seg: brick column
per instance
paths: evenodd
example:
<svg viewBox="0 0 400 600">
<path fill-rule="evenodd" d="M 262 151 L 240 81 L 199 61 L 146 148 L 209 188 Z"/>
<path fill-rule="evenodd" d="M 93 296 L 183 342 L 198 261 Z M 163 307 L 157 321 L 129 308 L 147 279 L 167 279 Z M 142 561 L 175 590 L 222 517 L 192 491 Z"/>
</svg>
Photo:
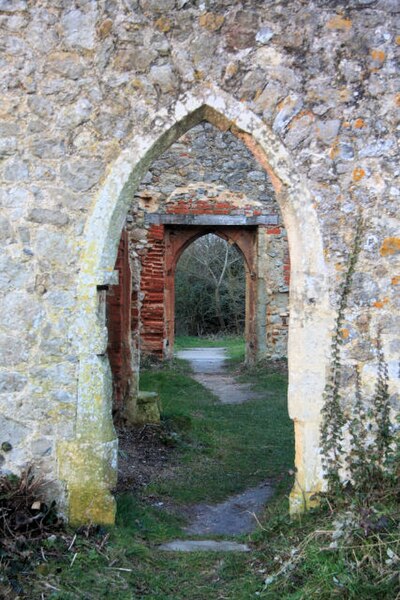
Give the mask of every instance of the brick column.
<svg viewBox="0 0 400 600">
<path fill-rule="evenodd" d="M 152 225 L 149 230 L 148 241 L 150 247 L 142 262 L 141 281 L 141 291 L 143 295 L 141 313 L 141 352 L 144 354 L 151 354 L 163 359 L 163 343 L 165 335 L 164 312 L 164 296 L 165 276 L 164 272 L 165 258 L 164 225 Z"/>
</svg>

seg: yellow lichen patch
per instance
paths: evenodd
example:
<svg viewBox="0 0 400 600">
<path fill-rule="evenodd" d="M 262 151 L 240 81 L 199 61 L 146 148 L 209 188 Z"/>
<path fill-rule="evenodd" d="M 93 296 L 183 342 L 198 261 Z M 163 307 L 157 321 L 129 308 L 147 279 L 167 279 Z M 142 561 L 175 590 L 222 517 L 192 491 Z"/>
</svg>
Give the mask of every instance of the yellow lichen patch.
<svg viewBox="0 0 400 600">
<path fill-rule="evenodd" d="M 380 49 L 372 49 L 370 54 L 373 60 L 373 61 L 381 63 L 384 62 L 386 56 L 384 51 Z"/>
<path fill-rule="evenodd" d="M 330 158 L 333 160 L 338 156 L 339 152 L 339 144 L 337 139 L 331 147 L 329 153 Z"/>
<path fill-rule="evenodd" d="M 352 23 L 351 19 L 346 18 L 339 15 L 332 17 L 326 24 L 327 29 L 336 30 L 348 31 L 352 28 Z"/>
<path fill-rule="evenodd" d="M 342 127 L 347 129 L 351 127 L 351 123 L 349 121 L 345 121 L 342 123 Z"/>
<path fill-rule="evenodd" d="M 238 71 L 238 67 L 237 63 L 230 62 L 227 66 L 225 72 L 225 79 L 229 79 L 236 75 Z M 256 94 L 256 100 L 262 92 L 262 90 L 258 90 Z"/>
<path fill-rule="evenodd" d="M 359 129 L 361 129 L 365 127 L 365 121 L 361 118 L 359 118 L 355 120 L 354 124 L 354 128 Z"/>
<path fill-rule="evenodd" d="M 400 238 L 396 237 L 390 237 L 385 239 L 380 249 L 380 253 L 382 256 L 386 256 L 393 255 L 400 253 Z"/>
<path fill-rule="evenodd" d="M 169 32 L 171 29 L 171 20 L 164 16 L 161 16 L 155 23 L 155 24 L 157 28 L 160 32 L 165 33 Z"/>
<path fill-rule="evenodd" d="M 350 334 L 349 330 L 347 328 L 343 328 L 341 331 L 341 335 L 342 339 L 348 339 Z"/>
<path fill-rule="evenodd" d="M 220 29 L 224 21 L 224 17 L 225 16 L 210 12 L 209 12 L 204 14 L 199 17 L 199 22 L 201 26 L 207 29 L 212 32 L 217 31 Z"/>
<path fill-rule="evenodd" d="M 391 280 L 391 284 L 394 285 L 400 285 L 400 276 L 394 276 Z"/>
<path fill-rule="evenodd" d="M 353 170 L 352 177 L 353 181 L 356 182 L 360 181 L 365 176 L 365 172 L 363 168 L 359 167 L 358 167 Z"/>
<path fill-rule="evenodd" d="M 348 102 L 350 98 L 351 94 L 350 90 L 346 88 L 342 88 L 339 93 L 339 97 L 341 102 Z"/>
<path fill-rule="evenodd" d="M 390 300 L 386 297 L 381 300 L 379 300 L 373 303 L 373 306 L 376 308 L 380 309 L 384 307 L 389 301 Z"/>
<path fill-rule="evenodd" d="M 115 521 L 116 507 L 115 499 L 108 490 L 103 489 L 80 486 L 69 486 L 69 524 L 72 526 L 77 526 L 85 524 L 114 525 Z"/>
<path fill-rule="evenodd" d="M 99 25 L 97 30 L 99 35 L 100 39 L 103 39 L 108 36 L 111 31 L 113 23 L 111 19 L 106 19 Z"/>
<path fill-rule="evenodd" d="M 396 45 L 400 45 L 400 35 L 397 35 L 395 39 L 395 41 Z"/>
<path fill-rule="evenodd" d="M 400 106 L 400 93 L 399 93 L 397 94 L 396 94 L 395 98 L 395 102 L 397 106 Z"/>
</svg>

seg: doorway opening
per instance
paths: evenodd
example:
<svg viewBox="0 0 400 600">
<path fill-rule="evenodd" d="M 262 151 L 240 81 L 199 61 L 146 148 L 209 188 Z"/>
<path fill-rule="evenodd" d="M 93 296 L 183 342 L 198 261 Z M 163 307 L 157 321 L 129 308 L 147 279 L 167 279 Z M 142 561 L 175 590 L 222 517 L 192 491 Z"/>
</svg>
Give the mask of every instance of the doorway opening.
<svg viewBox="0 0 400 600">
<path fill-rule="evenodd" d="M 185 132 L 205 121 L 243 141 L 270 176 L 285 223 L 285 233 L 279 223 L 267 225 L 267 235 L 276 235 L 271 230 L 287 234 L 290 244 L 291 301 L 290 306 L 289 367 L 289 412 L 295 424 L 297 481 L 291 497 L 292 511 L 302 507 L 323 482 L 318 447 L 320 413 L 333 315 L 329 307 L 328 278 L 319 223 L 310 193 L 294 167 L 289 154 L 277 136 L 254 114 L 245 106 L 214 86 L 208 86 L 181 97 L 174 110 L 160 114 L 148 134 L 133 138 L 129 148 L 115 161 L 101 189 L 86 228 L 78 286 L 79 306 L 77 337 L 80 365 L 77 419 L 74 439 L 59 444 L 58 454 L 60 477 L 67 485 L 71 522 L 112 522 L 115 504 L 110 491 L 115 482 L 117 445 L 111 419 L 111 378 L 106 348 L 104 298 L 106 288 L 116 283 L 114 268 L 118 244 L 127 214 L 130 229 L 140 229 L 143 212 L 139 201 L 132 212 L 132 199 L 141 197 L 145 204 L 145 195 L 139 185 L 152 163 Z M 268 242 L 265 246 L 258 244 L 257 256 L 268 264 Z M 164 239 L 163 224 L 153 222 L 149 229 Z M 255 214 L 247 216 L 245 201 L 237 217 L 258 218 Z M 265 322 L 259 321 L 259 331 L 266 330 Z M 137 310 L 140 314 L 142 298 L 139 294 Z M 145 242 L 140 250 L 144 256 L 148 249 Z M 137 256 L 133 255 L 134 266 L 140 254 L 135 250 Z M 147 212 L 158 212 L 155 206 Z"/>
<path fill-rule="evenodd" d="M 227 335 L 239 337 L 244 335 L 246 308 L 246 272 L 244 258 L 237 246 L 214 233 L 206 233 L 190 244 L 183 252 L 178 262 L 175 274 L 175 337 L 222 337 Z"/>
</svg>

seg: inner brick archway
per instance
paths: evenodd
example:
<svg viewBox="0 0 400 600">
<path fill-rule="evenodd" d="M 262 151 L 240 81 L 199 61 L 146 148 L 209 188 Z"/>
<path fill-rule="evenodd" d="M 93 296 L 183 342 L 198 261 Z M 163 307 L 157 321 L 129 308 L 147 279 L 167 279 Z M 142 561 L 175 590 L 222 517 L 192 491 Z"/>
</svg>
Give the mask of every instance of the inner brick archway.
<svg viewBox="0 0 400 600">
<path fill-rule="evenodd" d="M 233 244 L 239 249 L 244 259 L 246 279 L 245 339 L 246 345 L 246 362 L 252 362 L 256 359 L 257 347 L 255 320 L 255 310 L 257 287 L 257 264 L 256 260 L 257 232 L 256 227 L 242 227 L 228 226 L 224 227 L 188 226 L 168 226 L 165 231 L 165 317 L 166 337 L 165 356 L 169 358 L 173 357 L 175 322 L 175 278 L 176 268 L 183 251 L 197 239 L 204 235 L 212 233 Z"/>
</svg>

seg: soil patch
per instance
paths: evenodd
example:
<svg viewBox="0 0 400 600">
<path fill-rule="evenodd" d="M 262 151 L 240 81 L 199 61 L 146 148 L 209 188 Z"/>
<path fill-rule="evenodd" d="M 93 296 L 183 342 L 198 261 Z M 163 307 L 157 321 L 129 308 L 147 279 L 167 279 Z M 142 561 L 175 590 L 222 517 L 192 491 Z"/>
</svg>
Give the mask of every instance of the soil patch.
<svg viewBox="0 0 400 600">
<path fill-rule="evenodd" d="M 147 425 L 139 427 L 120 428 L 118 432 L 119 444 L 118 479 L 116 491 L 119 493 L 129 491 L 140 491 L 157 478 L 165 475 L 176 461 L 176 453 L 175 448 L 169 446 L 170 442 L 169 432 L 161 425 Z"/>
</svg>

